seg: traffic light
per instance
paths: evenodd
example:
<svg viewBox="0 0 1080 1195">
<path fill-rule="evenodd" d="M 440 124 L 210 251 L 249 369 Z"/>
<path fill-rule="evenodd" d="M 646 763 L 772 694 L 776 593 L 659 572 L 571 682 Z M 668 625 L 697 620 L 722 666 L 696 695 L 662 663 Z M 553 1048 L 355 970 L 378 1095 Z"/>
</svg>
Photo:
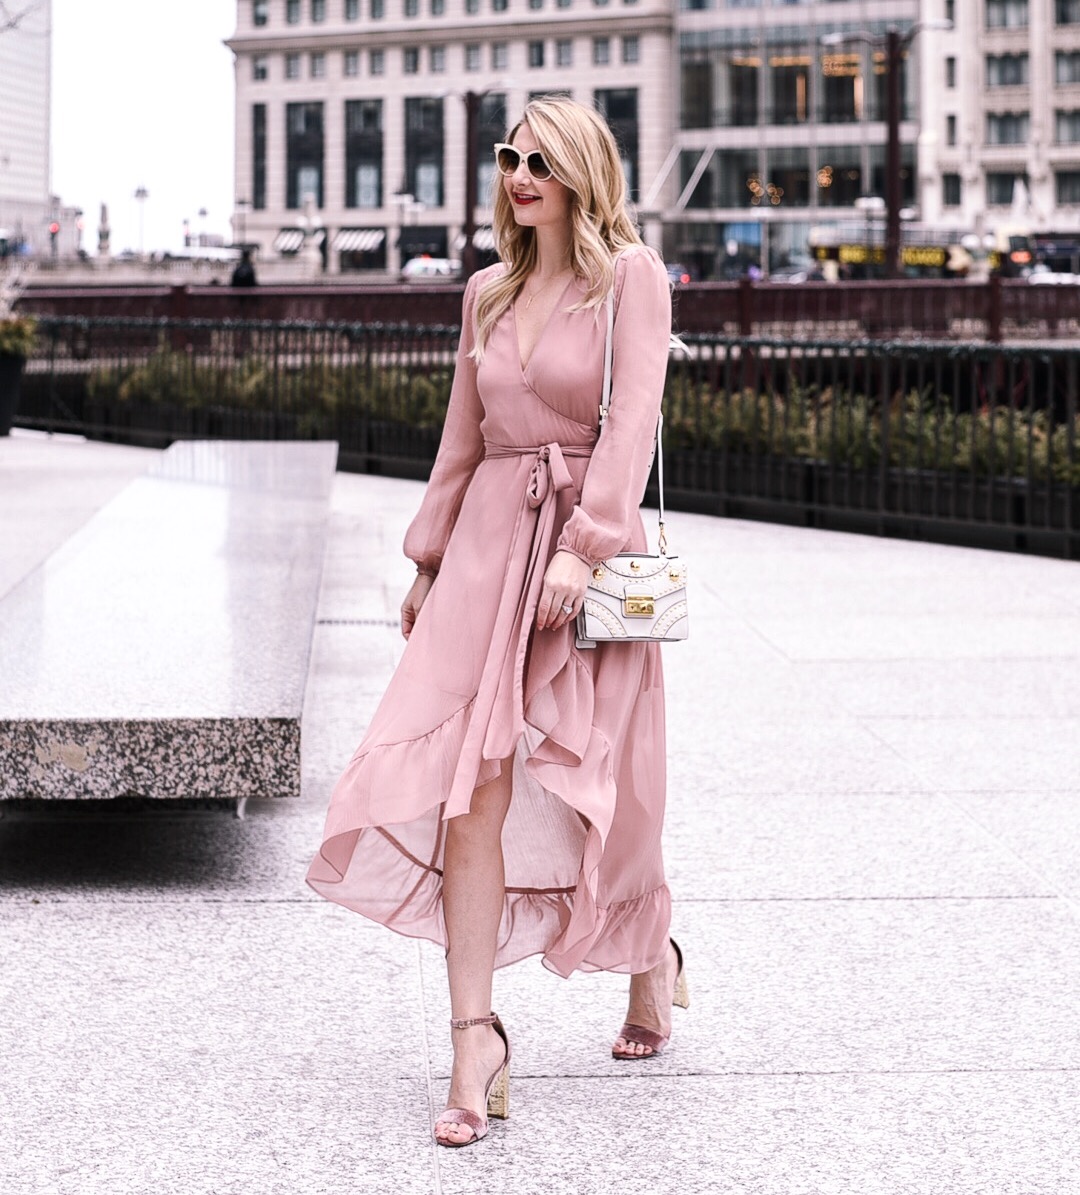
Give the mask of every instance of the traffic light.
<svg viewBox="0 0 1080 1195">
<path fill-rule="evenodd" d="M 58 253 L 58 237 L 60 230 L 60 224 L 56 221 L 52 221 L 49 226 L 49 231 L 52 255 L 55 259 Z"/>
</svg>

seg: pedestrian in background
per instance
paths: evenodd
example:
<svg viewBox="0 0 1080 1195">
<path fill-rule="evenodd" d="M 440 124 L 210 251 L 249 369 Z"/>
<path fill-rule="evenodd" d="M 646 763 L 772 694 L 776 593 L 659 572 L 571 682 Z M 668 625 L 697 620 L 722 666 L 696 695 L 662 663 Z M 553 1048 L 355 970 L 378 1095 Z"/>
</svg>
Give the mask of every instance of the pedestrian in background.
<svg viewBox="0 0 1080 1195">
<path fill-rule="evenodd" d="M 611 1049 L 619 1060 L 658 1056 L 669 1040 L 672 1002 L 686 1004 L 681 953 L 669 937 L 671 906 L 660 852 L 665 789 L 664 697 L 658 645 L 635 642 L 578 649 L 574 624 L 592 568 L 610 555 L 647 546 L 637 506 L 646 483 L 666 371 L 671 315 L 670 284 L 661 258 L 643 245 L 627 212 L 624 173 L 611 131 L 595 112 L 564 97 L 533 100 L 496 153 L 495 233 L 501 261 L 471 278 L 464 294 L 461 341 L 442 441 L 425 496 L 404 542 L 418 572 L 401 610 L 406 649 L 366 735 L 332 794 L 322 845 L 307 875 L 316 892 L 404 933 L 446 946 L 454 1059 L 448 1105 L 433 1128 L 440 1146 L 468 1146 L 486 1135 L 489 1116 L 507 1116 L 510 1041 L 492 1006 L 493 970 L 537 953 L 557 975 L 605 969 L 630 974 L 629 1014 Z M 603 435 L 598 438 L 598 409 L 603 383 L 607 296 L 615 291 L 611 404 Z"/>
<path fill-rule="evenodd" d="M 253 287 L 257 285 L 257 279 L 250 249 L 244 247 L 240 258 L 231 275 L 231 286 L 236 287 Z"/>
</svg>

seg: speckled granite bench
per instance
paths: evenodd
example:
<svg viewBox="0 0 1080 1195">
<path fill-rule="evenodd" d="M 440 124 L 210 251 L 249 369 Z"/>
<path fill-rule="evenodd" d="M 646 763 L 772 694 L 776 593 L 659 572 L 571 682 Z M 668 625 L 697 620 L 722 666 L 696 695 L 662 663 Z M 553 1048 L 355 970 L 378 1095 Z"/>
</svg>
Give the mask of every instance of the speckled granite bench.
<svg viewBox="0 0 1080 1195">
<path fill-rule="evenodd" d="M 337 444 L 191 442 L 174 445 L 0 601 L 0 801 L 136 797 L 235 800 L 240 814 L 247 799 L 300 794 L 300 722 L 325 544 L 329 495 L 336 463 Z"/>
</svg>

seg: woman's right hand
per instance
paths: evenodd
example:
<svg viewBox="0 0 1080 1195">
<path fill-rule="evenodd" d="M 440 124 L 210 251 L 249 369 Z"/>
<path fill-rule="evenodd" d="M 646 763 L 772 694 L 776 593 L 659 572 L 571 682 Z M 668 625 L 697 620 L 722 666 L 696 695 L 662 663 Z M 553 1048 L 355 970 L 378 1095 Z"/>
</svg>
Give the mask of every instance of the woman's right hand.
<svg viewBox="0 0 1080 1195">
<path fill-rule="evenodd" d="M 410 637 L 417 617 L 422 606 L 433 583 L 434 579 L 430 574 L 418 573 L 401 606 L 401 628 L 403 636 L 406 640 Z"/>
</svg>

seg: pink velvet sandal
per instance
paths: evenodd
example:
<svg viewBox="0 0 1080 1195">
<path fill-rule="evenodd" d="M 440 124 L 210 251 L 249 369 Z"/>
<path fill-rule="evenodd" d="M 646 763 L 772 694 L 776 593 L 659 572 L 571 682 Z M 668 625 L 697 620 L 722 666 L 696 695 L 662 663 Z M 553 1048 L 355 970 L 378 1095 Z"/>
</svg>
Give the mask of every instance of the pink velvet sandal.
<svg viewBox="0 0 1080 1195">
<path fill-rule="evenodd" d="M 434 1123 L 466 1125 L 474 1133 L 470 1140 L 459 1142 L 442 1139 L 435 1135 L 437 1145 L 454 1148 L 475 1144 L 488 1133 L 488 1118 L 509 1119 L 509 1067 L 511 1056 L 511 1047 L 505 1031 L 497 1015 L 492 1012 L 489 1016 L 470 1019 L 451 1019 L 452 1029 L 464 1029 L 474 1026 L 492 1025 L 505 1044 L 505 1052 L 503 1060 L 488 1081 L 485 1090 L 486 1116 L 482 1118 L 475 1112 L 462 1108 L 446 1108 Z"/>
<path fill-rule="evenodd" d="M 630 1060 L 637 1061 L 658 1057 L 669 1043 L 670 1038 L 646 1027 L 627 1022 L 623 1024 L 618 1036 L 631 1043 L 641 1044 L 649 1049 L 649 1053 L 640 1054 L 622 1053 L 612 1049 L 612 1057 L 619 1060 Z M 674 939 L 669 939 L 677 955 L 678 969 L 675 981 L 672 1002 L 674 1006 L 689 1008 L 689 998 L 682 952 Z"/>
</svg>

